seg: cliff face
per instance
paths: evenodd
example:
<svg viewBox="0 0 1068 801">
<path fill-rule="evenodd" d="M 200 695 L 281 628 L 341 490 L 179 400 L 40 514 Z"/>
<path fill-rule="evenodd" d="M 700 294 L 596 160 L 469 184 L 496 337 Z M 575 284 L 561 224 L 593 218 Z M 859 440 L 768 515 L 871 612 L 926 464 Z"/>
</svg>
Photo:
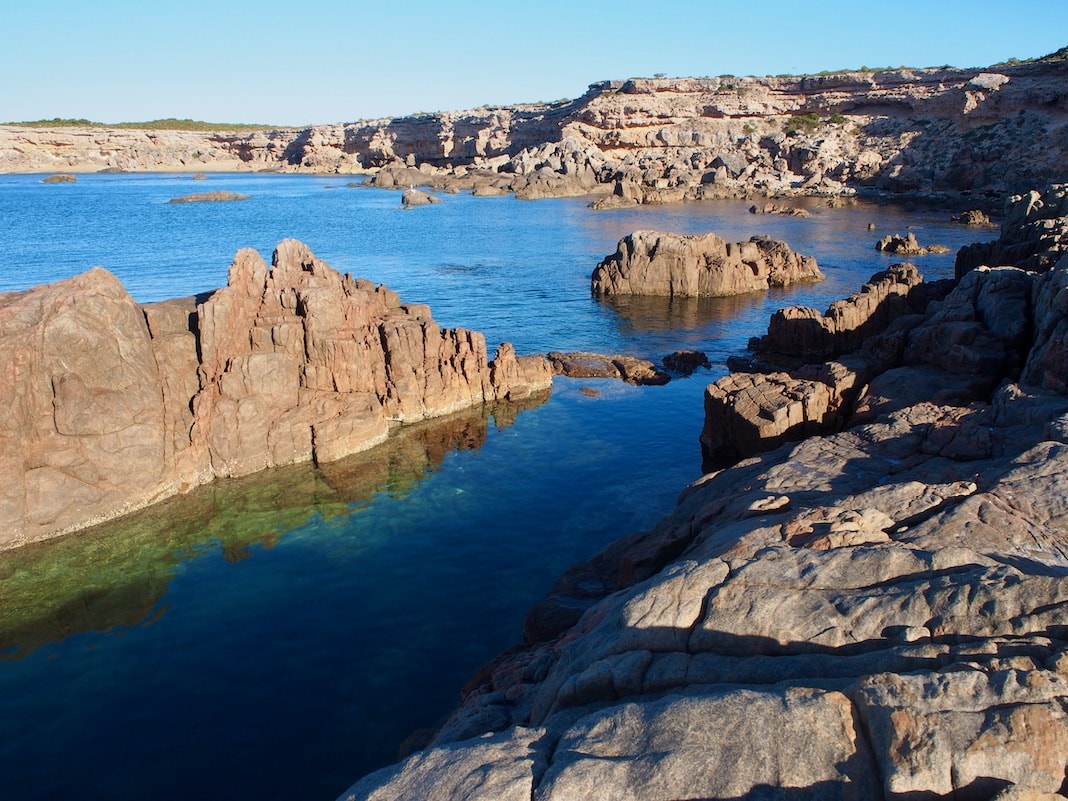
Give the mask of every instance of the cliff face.
<svg viewBox="0 0 1068 801">
<path fill-rule="evenodd" d="M 208 296 L 138 306 L 111 274 L 99 268 L 59 283 L 0 297 L 0 471 L 0 547 L 15 545 L 79 528 L 219 477 L 244 475 L 272 466 L 310 460 L 330 462 L 383 441 L 392 424 L 426 419 L 487 401 L 521 397 L 551 386 L 551 372 L 543 357 L 517 357 L 509 344 L 501 345 L 491 362 L 481 333 L 439 327 L 424 305 L 404 305 L 390 289 L 337 273 L 298 242 L 287 239 L 276 248 L 271 268 L 251 249 L 237 253 L 226 286 Z"/>
<path fill-rule="evenodd" d="M 825 317 L 836 322 L 810 341 L 817 354 L 847 350 L 869 318 L 880 328 L 857 353 L 807 369 L 840 375 L 865 361 L 875 365 L 840 410 L 849 427 L 774 449 L 705 476 L 686 489 L 676 510 L 648 532 L 631 534 L 567 573 L 527 618 L 527 643 L 491 664 L 466 688 L 463 702 L 425 750 L 354 785 L 342 799 L 575 799 L 780 798 L 784 799 L 1057 798 L 1063 796 L 1068 740 L 1068 511 L 1068 406 L 1063 371 L 1068 344 L 1068 256 L 1040 275 L 1004 265 L 973 270 L 950 292 L 934 290 L 924 310 L 912 312 L 919 278 L 907 267 L 876 276 L 871 287 Z M 886 302 L 897 310 L 882 316 L 877 308 Z"/>
<path fill-rule="evenodd" d="M 599 185 L 628 202 L 660 202 L 739 195 L 841 194 L 866 186 L 893 191 L 972 192 L 998 196 L 1062 178 L 1068 153 L 1068 60 L 1052 60 L 987 69 L 923 69 L 792 77 L 641 79 L 597 83 L 576 101 L 491 108 L 245 134 L 95 130 L 0 128 L 0 172 L 127 170 L 284 170 L 350 174 L 395 165 L 422 168 L 427 179 L 473 189 L 472 166 L 524 198 L 587 193 Z"/>
</svg>

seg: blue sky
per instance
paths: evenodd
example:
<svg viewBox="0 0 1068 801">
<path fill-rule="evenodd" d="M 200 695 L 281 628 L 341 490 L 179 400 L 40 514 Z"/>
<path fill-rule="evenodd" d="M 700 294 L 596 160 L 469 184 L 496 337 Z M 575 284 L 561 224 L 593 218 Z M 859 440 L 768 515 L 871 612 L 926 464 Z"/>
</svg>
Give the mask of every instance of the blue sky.
<svg viewBox="0 0 1068 801">
<path fill-rule="evenodd" d="M 530 3 L 330 0 L 294 2 L 229 0 L 172 2 L 63 0 L 0 0 L 0 121 L 79 116 L 107 122 L 183 117 L 215 121 L 300 125 L 579 96 L 592 81 L 636 76 L 800 73 L 859 66 L 982 66 L 1007 59 L 1040 56 L 1068 45 L 1068 3 L 1063 0 L 1000 0 L 865 2 L 731 2 L 684 0 L 594 2 L 545 0 Z"/>
</svg>

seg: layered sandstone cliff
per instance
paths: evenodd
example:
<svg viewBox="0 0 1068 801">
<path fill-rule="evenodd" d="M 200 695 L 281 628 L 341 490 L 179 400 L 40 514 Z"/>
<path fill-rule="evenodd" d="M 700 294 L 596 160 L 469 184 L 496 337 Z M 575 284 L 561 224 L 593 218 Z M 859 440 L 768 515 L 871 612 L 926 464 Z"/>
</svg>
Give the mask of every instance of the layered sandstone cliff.
<svg viewBox="0 0 1068 801">
<path fill-rule="evenodd" d="M 858 391 L 844 412 L 847 428 L 785 445 L 706 475 L 686 489 L 676 510 L 648 532 L 631 534 L 566 574 L 527 618 L 527 643 L 491 664 L 466 688 L 464 700 L 426 749 L 355 784 L 342 799 L 668 799 L 691 798 L 861 799 L 954 798 L 1063 798 L 1068 757 L 1068 402 L 1063 370 L 1068 349 L 1068 256 L 1043 275 L 1003 266 L 975 270 L 946 296 L 916 314 L 907 307 L 858 353 L 865 362 L 891 367 Z M 857 321 L 813 339 L 817 351 L 846 346 L 866 306 L 853 300 Z M 876 290 L 895 305 L 911 293 L 883 275 Z M 971 395 L 940 396 L 946 381 L 970 384 Z M 836 370 L 846 358 L 812 369 Z"/>
<path fill-rule="evenodd" d="M 119 170 L 276 170 L 339 173 L 411 169 L 401 184 L 389 178 L 384 185 L 406 187 L 424 182 L 476 190 L 483 195 L 505 190 L 530 198 L 611 191 L 617 205 L 745 195 L 844 194 L 861 187 L 910 192 L 968 193 L 998 197 L 1063 178 L 1068 149 L 1068 62 L 1061 53 L 1033 63 L 978 69 L 931 68 L 844 72 L 813 76 L 632 79 L 597 83 L 575 101 L 488 108 L 286 130 L 226 133 L 0 127 L 0 172 L 35 172 Z"/>
<path fill-rule="evenodd" d="M 517 357 L 509 344 L 502 344 L 491 362 L 481 333 L 439 327 L 425 305 L 405 304 L 388 288 L 335 272 L 299 242 L 288 240 L 279 244 L 269 267 L 253 249 L 237 253 L 226 286 L 208 295 L 139 306 L 111 274 L 100 268 L 56 284 L 0 296 L 0 548 L 76 529 L 212 480 L 307 460 L 329 462 L 381 442 L 394 424 L 417 421 L 496 399 L 521 397 L 550 387 L 552 373 L 543 357 Z"/>
<path fill-rule="evenodd" d="M 593 271 L 590 290 L 597 296 L 640 295 L 679 297 L 721 297 L 785 286 L 795 282 L 817 281 L 823 278 L 815 259 L 795 253 L 783 242 L 755 236 L 747 242 L 729 243 L 714 233 L 698 236 L 649 231 L 636 231 L 620 240 L 615 253 L 606 257 Z"/>
</svg>

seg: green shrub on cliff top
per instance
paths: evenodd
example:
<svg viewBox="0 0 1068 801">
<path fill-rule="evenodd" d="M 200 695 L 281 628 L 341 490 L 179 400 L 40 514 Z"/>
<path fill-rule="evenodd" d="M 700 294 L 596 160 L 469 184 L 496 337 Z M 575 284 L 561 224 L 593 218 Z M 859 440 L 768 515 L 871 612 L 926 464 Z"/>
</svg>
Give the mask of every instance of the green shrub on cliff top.
<svg viewBox="0 0 1068 801">
<path fill-rule="evenodd" d="M 283 127 L 260 124 L 234 123 L 213 123 L 188 119 L 171 118 L 140 122 L 105 123 L 78 118 L 53 118 L 28 121 L 16 121 L 0 123 L 4 125 L 37 128 L 70 127 L 128 129 L 182 131 L 236 131 L 273 130 Z"/>
<path fill-rule="evenodd" d="M 818 114 L 813 112 L 802 115 L 796 115 L 789 118 L 784 125 L 783 132 L 790 133 L 801 132 L 810 133 L 817 129 L 821 124 L 822 120 Z"/>
</svg>

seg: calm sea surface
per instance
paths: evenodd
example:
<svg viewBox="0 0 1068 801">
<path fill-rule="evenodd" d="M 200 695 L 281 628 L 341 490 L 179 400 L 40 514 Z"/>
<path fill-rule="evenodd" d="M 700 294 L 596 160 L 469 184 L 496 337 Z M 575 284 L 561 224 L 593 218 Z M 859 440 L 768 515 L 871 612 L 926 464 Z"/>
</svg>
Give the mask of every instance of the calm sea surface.
<svg viewBox="0 0 1068 801">
<path fill-rule="evenodd" d="M 707 351 L 714 367 L 663 387 L 635 388 L 615 382 L 557 379 L 550 399 L 478 410 L 404 429 L 383 447 L 322 469 L 302 465 L 207 487 L 112 524 L 56 541 L 0 554 L 0 785 L 3 798 L 27 800 L 333 799 L 361 774 L 395 760 L 400 743 L 417 729 L 434 726 L 458 701 L 458 690 L 479 667 L 521 639 L 524 613 L 564 569 L 624 534 L 649 527 L 671 509 L 681 488 L 699 475 L 703 389 L 778 307 L 801 303 L 822 309 L 892 261 L 873 250 L 879 236 L 912 228 L 920 242 L 956 247 L 993 235 L 952 226 L 945 215 L 860 204 L 835 211 L 813 202 L 811 219 L 751 215 L 742 201 L 594 212 L 576 198 L 535 201 L 444 194 L 439 205 L 402 212 L 398 192 L 348 186 L 348 179 L 300 176 L 96 175 L 68 184 L 42 184 L 39 176 L 0 176 L 0 291 L 19 290 L 103 265 L 116 274 L 140 302 L 193 294 L 223 285 L 235 250 L 253 246 L 268 259 L 276 242 L 294 236 L 340 271 L 386 283 L 408 302 L 428 302 L 440 324 L 482 330 L 490 344 L 512 340 L 520 353 L 581 349 L 658 358 L 678 348 Z M 693 234 L 714 231 L 732 241 L 766 233 L 817 259 L 828 279 L 818 285 L 724 300 L 599 302 L 589 297 L 589 273 L 625 233 L 645 227 Z M 168 205 L 169 198 L 212 189 L 252 195 L 244 202 Z M 951 276 L 953 253 L 917 260 L 927 278 Z"/>
</svg>

